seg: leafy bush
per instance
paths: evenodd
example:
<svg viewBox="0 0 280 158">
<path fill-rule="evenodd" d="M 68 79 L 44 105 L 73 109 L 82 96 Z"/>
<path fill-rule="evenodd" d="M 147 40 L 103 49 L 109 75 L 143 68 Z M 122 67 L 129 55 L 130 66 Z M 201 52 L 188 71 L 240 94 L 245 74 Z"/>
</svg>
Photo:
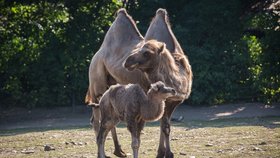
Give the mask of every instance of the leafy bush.
<svg viewBox="0 0 280 158">
<path fill-rule="evenodd" d="M 1 53 L 0 58 L 0 102 L 1 106 L 22 106 L 26 107 L 47 106 L 54 106 L 69 105 L 71 101 L 75 101 L 77 105 L 82 103 L 88 84 L 87 73 L 90 60 L 99 47 L 106 31 L 113 20 L 114 13 L 120 5 L 117 1 L 111 2 L 89 1 L 62 1 L 58 2 L 50 1 L 36 1 L 32 2 L 16 1 L 2 1 L 0 12 L 1 16 L 0 29 L 1 44 L 0 49 Z"/>
<path fill-rule="evenodd" d="M 246 102 L 257 101 L 271 103 L 280 101 L 280 52 L 279 47 L 280 39 L 279 12 L 272 1 L 263 1 L 253 0 L 247 1 L 237 0 L 216 0 L 212 1 L 204 0 L 199 1 L 191 0 L 163 0 L 159 0 L 103 1 L 94 0 L 88 1 L 21 1 L 14 0 L 10 1 L 0 1 L 0 97 L 0 103 L 1 107 L 16 106 L 30 107 L 71 105 L 69 103 L 83 104 L 83 100 L 88 84 L 88 68 L 91 58 L 100 46 L 106 32 L 114 19 L 114 14 L 123 4 L 138 23 L 139 30 L 144 34 L 157 9 L 161 7 L 166 8 L 169 14 L 173 30 L 189 59 L 194 73 L 194 80 L 192 96 L 186 101 L 190 104 L 217 104 L 231 102 Z"/>
</svg>

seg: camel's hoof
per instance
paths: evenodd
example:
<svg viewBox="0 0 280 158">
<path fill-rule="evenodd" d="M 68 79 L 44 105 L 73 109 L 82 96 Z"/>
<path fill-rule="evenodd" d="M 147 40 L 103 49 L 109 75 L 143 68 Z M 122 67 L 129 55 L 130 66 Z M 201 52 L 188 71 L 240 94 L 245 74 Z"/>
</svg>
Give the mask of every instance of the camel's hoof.
<svg viewBox="0 0 280 158">
<path fill-rule="evenodd" d="M 120 149 L 121 150 L 116 150 L 114 151 L 114 155 L 116 155 L 118 157 L 127 157 L 126 153 Z"/>
<path fill-rule="evenodd" d="M 158 158 L 164 158 L 165 157 L 165 153 L 163 152 L 158 152 L 157 156 L 155 157 Z"/>
<path fill-rule="evenodd" d="M 165 153 L 165 158 L 174 158 L 174 154 L 171 152 L 167 152 L 169 153 Z"/>
<path fill-rule="evenodd" d="M 105 158 L 112 158 L 110 156 L 106 156 L 105 154 Z M 97 157 L 100 158 L 100 156 Z"/>
</svg>

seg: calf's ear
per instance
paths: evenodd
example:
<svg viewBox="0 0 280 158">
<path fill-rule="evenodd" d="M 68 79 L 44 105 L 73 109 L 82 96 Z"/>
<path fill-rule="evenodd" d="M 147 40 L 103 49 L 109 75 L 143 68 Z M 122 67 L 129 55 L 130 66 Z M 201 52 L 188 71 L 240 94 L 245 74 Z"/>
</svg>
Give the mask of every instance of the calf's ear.
<svg viewBox="0 0 280 158">
<path fill-rule="evenodd" d="M 162 43 L 161 44 L 161 45 L 158 51 L 158 54 L 162 53 L 165 48 L 166 48 L 166 44 Z"/>
<path fill-rule="evenodd" d="M 155 91 L 158 91 L 158 86 L 155 84 L 151 84 L 151 89 Z"/>
</svg>

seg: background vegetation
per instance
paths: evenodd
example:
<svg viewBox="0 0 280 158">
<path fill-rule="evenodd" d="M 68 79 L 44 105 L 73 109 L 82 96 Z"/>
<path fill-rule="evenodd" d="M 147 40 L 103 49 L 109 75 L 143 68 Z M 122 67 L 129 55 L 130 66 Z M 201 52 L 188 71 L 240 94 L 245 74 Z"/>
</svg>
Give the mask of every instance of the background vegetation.
<svg viewBox="0 0 280 158">
<path fill-rule="evenodd" d="M 110 1 L 88 0 L 52 0 L 38 1 L 0 0 L 0 107 L 7 107 L 20 106 L 24 107 L 53 106 L 59 106 L 75 104 L 83 104 L 83 100 L 88 84 L 88 68 L 91 58 L 100 46 L 106 32 L 114 19 L 114 15 L 118 8 L 126 7 L 130 15 L 137 21 L 140 31 L 144 35 L 155 12 L 159 7 L 166 8 L 169 14 L 173 30 L 175 34 L 189 58 L 194 72 L 194 81 L 192 94 L 187 104 L 218 104 L 232 102 L 252 102 L 256 101 L 270 103 L 280 101 L 280 52 L 279 45 L 280 41 L 279 12 L 280 7 L 275 0 L 262 1 L 258 0 L 230 0 L 226 1 L 220 0 L 209 1 L 205 0 L 198 1 L 192 0 L 134 0 L 124 1 L 114 0 Z"/>
</svg>

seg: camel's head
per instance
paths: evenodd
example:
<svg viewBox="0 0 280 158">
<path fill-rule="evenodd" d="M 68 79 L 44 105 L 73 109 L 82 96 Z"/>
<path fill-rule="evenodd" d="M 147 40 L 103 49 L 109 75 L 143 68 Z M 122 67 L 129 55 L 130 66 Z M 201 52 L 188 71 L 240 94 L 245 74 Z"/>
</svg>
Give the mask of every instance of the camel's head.
<svg viewBox="0 0 280 158">
<path fill-rule="evenodd" d="M 160 52 L 161 54 L 166 48 L 165 44 L 161 42 L 159 42 L 155 40 L 150 40 L 146 42 L 145 43 L 139 51 L 132 54 L 126 59 L 124 63 L 124 67 L 130 71 L 135 70 L 133 69 L 138 69 L 145 72 L 152 70 L 156 67 L 156 63 L 157 65 L 159 61 Z"/>
<path fill-rule="evenodd" d="M 170 88 L 172 87 L 167 87 L 162 81 L 158 81 L 158 82 L 151 84 L 151 88 L 149 89 L 148 94 L 152 94 L 154 96 L 156 95 L 163 99 L 165 99 L 176 95 L 177 94 L 175 90 L 176 89 Z"/>
</svg>

